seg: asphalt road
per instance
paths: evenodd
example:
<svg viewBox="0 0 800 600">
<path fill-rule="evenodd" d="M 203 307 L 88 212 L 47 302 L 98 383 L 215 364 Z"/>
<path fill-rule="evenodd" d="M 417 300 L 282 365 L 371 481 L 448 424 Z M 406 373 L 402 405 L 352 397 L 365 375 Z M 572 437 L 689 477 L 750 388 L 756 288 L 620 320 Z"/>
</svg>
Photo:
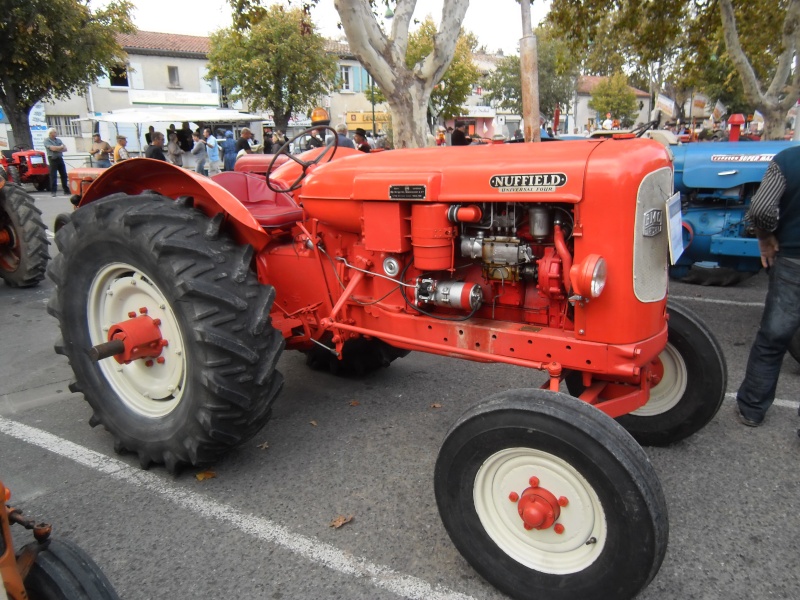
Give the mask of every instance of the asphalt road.
<svg viewBox="0 0 800 600">
<path fill-rule="evenodd" d="M 286 352 L 278 365 L 287 380 L 270 422 L 255 439 L 214 465 L 215 478 L 199 481 L 191 469 L 174 478 L 161 467 L 141 472 L 134 455 L 115 456 L 110 434 L 87 425 L 90 412 L 81 395 L 68 392 L 71 372 L 65 359 L 52 351 L 58 328 L 45 309 L 53 287 L 48 280 L 34 289 L 16 290 L 0 285 L 0 477 L 13 491 L 13 502 L 28 514 L 54 523 L 55 534 L 75 541 L 95 558 L 125 600 L 172 598 L 298 599 L 503 598 L 471 569 L 454 548 L 440 522 L 435 505 L 432 482 L 433 464 L 447 429 L 465 409 L 499 390 L 540 385 L 543 376 L 514 367 L 480 364 L 414 353 L 363 379 L 349 380 L 307 370 L 302 355 Z M 757 328 L 767 282 L 761 274 L 734 288 L 709 288 L 673 283 L 670 292 L 703 318 L 722 344 L 728 365 L 728 398 L 714 420 L 700 433 L 670 448 L 646 450 L 662 482 L 670 513 L 670 542 L 666 558 L 654 582 L 639 597 L 643 599 L 795 599 L 800 597 L 800 519 L 798 500 L 800 366 L 791 357 L 785 360 L 776 403 L 762 428 L 749 429 L 736 422 L 732 397 L 742 377 L 748 349 Z M 64 197 L 35 194 L 48 224 L 69 205 Z M 329 525 L 338 516 L 354 516 L 351 522 L 336 530 Z"/>
</svg>

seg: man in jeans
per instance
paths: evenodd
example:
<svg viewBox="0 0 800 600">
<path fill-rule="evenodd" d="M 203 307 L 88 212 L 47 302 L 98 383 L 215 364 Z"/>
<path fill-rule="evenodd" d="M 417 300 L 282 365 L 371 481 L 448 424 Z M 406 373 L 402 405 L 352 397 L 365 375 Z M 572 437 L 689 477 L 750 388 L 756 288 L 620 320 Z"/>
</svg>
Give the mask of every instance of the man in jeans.
<svg viewBox="0 0 800 600">
<path fill-rule="evenodd" d="M 773 158 L 752 201 L 748 216 L 756 228 L 762 264 L 769 274 L 768 290 L 759 330 L 750 352 L 745 377 L 737 393 L 738 416 L 742 424 L 752 427 L 761 425 L 769 408 L 774 400 L 782 362 L 790 341 L 800 325 L 800 147 L 795 146 L 782 151 Z"/>
<path fill-rule="evenodd" d="M 56 196 L 58 174 L 61 178 L 63 193 L 69 196 L 69 191 L 67 175 L 63 154 L 66 150 L 66 146 L 57 136 L 57 130 L 51 127 L 48 131 L 48 137 L 44 139 L 44 144 L 46 151 L 49 165 L 51 190 L 52 196 Z"/>
</svg>

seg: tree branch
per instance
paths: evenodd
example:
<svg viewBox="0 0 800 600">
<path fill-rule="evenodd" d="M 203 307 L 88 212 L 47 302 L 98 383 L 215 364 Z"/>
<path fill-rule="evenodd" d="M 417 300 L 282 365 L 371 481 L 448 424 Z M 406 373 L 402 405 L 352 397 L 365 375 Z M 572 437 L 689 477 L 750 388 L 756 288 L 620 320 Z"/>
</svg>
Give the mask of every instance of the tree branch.
<svg viewBox="0 0 800 600">
<path fill-rule="evenodd" d="M 728 51 L 733 62 L 741 78 L 745 95 L 752 103 L 763 104 L 764 97 L 757 77 L 741 46 L 737 30 L 734 11 L 731 0 L 719 0 L 722 26 Z M 792 0 L 793 4 L 798 0 Z"/>
<path fill-rule="evenodd" d="M 379 26 L 370 6 L 369 0 L 335 0 L 334 5 L 340 17 L 350 48 L 380 87 L 389 95 L 395 91 L 393 71 L 406 68 L 402 57 L 398 54 L 396 46 L 385 35 Z"/>
<path fill-rule="evenodd" d="M 782 41 L 783 51 L 779 59 L 775 75 L 767 91 L 767 96 L 777 97 L 785 86 L 790 73 L 791 65 L 793 61 L 796 48 L 796 40 L 800 18 L 800 0 L 792 0 L 788 6 L 783 28 Z"/>
<path fill-rule="evenodd" d="M 394 43 L 400 55 L 405 56 L 407 51 L 408 39 L 408 34 L 412 16 L 416 5 L 416 0 L 398 0 L 394 13 L 390 38 Z"/>
<path fill-rule="evenodd" d="M 449 65 L 453 57 L 456 43 L 459 37 L 462 23 L 470 0 L 445 0 L 443 4 L 439 30 L 434 39 L 434 50 L 415 70 L 420 77 L 435 82 L 439 80 Z"/>
</svg>

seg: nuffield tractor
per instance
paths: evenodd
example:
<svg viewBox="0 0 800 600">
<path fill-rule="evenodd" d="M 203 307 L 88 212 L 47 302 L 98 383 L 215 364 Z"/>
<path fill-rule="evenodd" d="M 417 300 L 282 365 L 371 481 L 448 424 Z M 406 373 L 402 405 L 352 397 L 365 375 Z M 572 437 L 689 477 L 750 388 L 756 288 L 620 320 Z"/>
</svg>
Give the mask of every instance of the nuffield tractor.
<svg viewBox="0 0 800 600">
<path fill-rule="evenodd" d="M 49 310 L 59 321 L 63 339 L 55 349 L 68 357 L 77 379 L 72 389 L 83 393 L 92 408 L 91 425 L 103 424 L 115 438 L 115 450 L 136 453 L 143 467 L 162 462 L 170 471 L 211 462 L 257 433 L 268 420 L 283 382 L 275 366 L 284 348 L 304 352 L 310 366 L 348 375 L 386 366 L 411 351 L 529 368 L 543 373 L 543 387 L 500 392 L 466 411 L 449 430 L 436 461 L 433 485 L 442 521 L 456 547 L 482 576 L 513 598 L 621 599 L 634 597 L 658 573 L 668 542 L 667 506 L 657 475 L 639 443 L 665 446 L 694 434 L 713 418 L 723 400 L 727 375 L 722 351 L 709 330 L 688 310 L 667 300 L 670 207 L 676 207 L 671 159 L 663 145 L 648 139 L 609 140 L 397 150 L 370 155 L 333 145 L 292 156 L 276 169 L 265 165 L 261 173 L 227 172 L 210 179 L 159 161 L 132 159 L 106 170 L 82 191 L 78 208 L 55 236 L 60 252 L 49 269 L 56 288 Z M 289 145 L 264 161 L 282 159 Z"/>
</svg>

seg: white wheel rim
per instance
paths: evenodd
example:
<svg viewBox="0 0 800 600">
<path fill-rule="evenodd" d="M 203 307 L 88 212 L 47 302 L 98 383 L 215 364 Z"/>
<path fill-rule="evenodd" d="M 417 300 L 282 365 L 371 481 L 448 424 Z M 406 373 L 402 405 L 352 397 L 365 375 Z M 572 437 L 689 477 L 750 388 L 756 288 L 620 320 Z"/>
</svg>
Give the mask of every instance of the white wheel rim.
<svg viewBox="0 0 800 600">
<path fill-rule="evenodd" d="M 651 388 L 648 402 L 643 406 L 630 414 L 634 416 L 645 417 L 657 416 L 670 410 L 680 402 L 686 391 L 688 382 L 688 374 L 685 362 L 675 347 L 668 343 L 664 350 L 660 353 L 659 357 L 663 370 L 663 375 L 659 383 Z"/>
<path fill-rule="evenodd" d="M 526 567 L 544 573 L 563 575 L 582 571 L 592 564 L 601 554 L 607 539 L 606 517 L 598 496 L 592 487 L 574 467 L 555 455 L 529 448 L 509 448 L 493 454 L 485 461 L 476 474 L 473 493 L 474 503 L 479 520 L 489 536 L 504 553 Z M 539 478 L 540 486 L 557 497 L 565 496 L 569 502 L 557 521 L 565 528 L 560 535 L 553 528 L 526 530 L 517 509 L 517 503 L 509 499 L 513 491 L 519 495 L 530 486 L 529 481 L 532 476 Z"/>
<path fill-rule="evenodd" d="M 120 364 L 113 358 L 102 359 L 98 364 L 105 378 L 116 394 L 128 408 L 146 417 L 162 417 L 173 411 L 180 402 L 186 383 L 186 363 L 183 340 L 178 322 L 165 296 L 150 278 L 138 269 L 125 263 L 114 263 L 106 266 L 97 273 L 89 289 L 87 312 L 91 345 L 107 342 L 108 331 L 112 325 L 129 320 L 129 313 L 134 312 L 139 315 L 139 308 L 147 307 L 147 315 L 162 322 L 159 326 L 162 338 L 169 342 L 162 351 L 163 363 L 141 359 L 135 360 L 128 364 Z"/>
</svg>

